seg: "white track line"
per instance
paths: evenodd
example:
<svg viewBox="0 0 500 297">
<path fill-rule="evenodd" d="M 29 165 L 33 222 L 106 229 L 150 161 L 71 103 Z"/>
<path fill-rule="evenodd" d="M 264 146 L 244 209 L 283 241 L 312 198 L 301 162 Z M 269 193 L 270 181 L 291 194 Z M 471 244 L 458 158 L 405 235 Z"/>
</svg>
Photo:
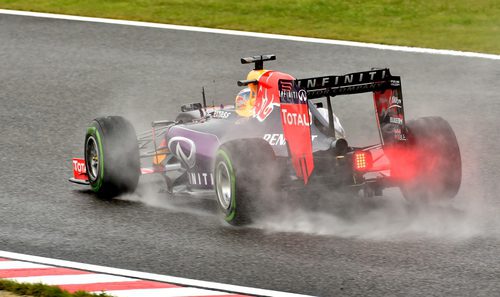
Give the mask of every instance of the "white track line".
<svg viewBox="0 0 500 297">
<path fill-rule="evenodd" d="M 10 10 L 0 9 L 0 14 L 36 17 L 58 19 L 89 22 L 114 24 L 143 27 L 159 28 L 163 29 L 187 31 L 220 34 L 271 39 L 323 44 L 368 48 L 406 52 L 468 57 L 500 60 L 500 55 L 471 52 L 425 48 L 401 46 L 387 45 L 371 43 L 326 39 L 304 37 L 243 31 L 207 28 L 201 27 L 175 25 L 146 22 L 132 21 L 78 16 L 57 14 L 31 12 L 25 11 Z"/>
<path fill-rule="evenodd" d="M 0 270 L 21 269 L 32 269 L 47 268 L 51 268 L 52 266 L 43 265 L 39 264 L 26 262 L 18 261 L 0 261 Z"/>
<path fill-rule="evenodd" d="M 113 275 L 105 274 L 79 274 L 77 275 L 57 275 L 41 276 L 21 277 L 17 277 L 5 278 L 7 279 L 22 283 L 41 283 L 49 285 L 58 285 L 81 284 L 104 283 L 111 282 L 115 282 L 134 281 L 134 279 Z"/>
<path fill-rule="evenodd" d="M 68 261 L 48 258 L 28 255 L 4 251 L 0 251 L 0 258 L 7 258 L 16 260 L 27 261 L 43 264 L 90 271 L 94 272 L 111 274 L 116 275 L 141 279 L 158 281 L 182 285 L 223 291 L 262 296 L 279 297 L 309 297 L 311 296 L 262 289 L 219 283 L 176 277 L 135 271 L 89 264 Z M 78 277 L 85 276 L 83 275 L 78 275 Z"/>
<path fill-rule="evenodd" d="M 187 296 L 191 297 L 198 296 L 218 296 L 229 295 L 229 293 L 225 293 L 221 292 L 205 290 L 204 289 L 192 288 L 187 287 L 185 288 L 175 288 L 153 289 L 146 289 L 126 290 L 122 290 L 104 291 L 106 294 L 117 297 L 135 297 L 139 296 L 144 297 L 156 297 L 160 296 L 165 297 L 180 297 Z M 93 292 L 95 293 L 101 293 L 100 292 Z"/>
</svg>

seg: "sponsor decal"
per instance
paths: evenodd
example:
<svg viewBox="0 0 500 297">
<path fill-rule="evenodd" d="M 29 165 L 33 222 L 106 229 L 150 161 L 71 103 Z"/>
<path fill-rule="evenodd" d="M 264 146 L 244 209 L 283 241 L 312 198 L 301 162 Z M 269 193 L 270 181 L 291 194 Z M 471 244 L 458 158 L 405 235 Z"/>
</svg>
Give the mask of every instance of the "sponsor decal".
<svg viewBox="0 0 500 297">
<path fill-rule="evenodd" d="M 226 119 L 230 117 L 231 113 L 227 111 L 219 110 L 215 110 L 213 114 L 213 118 Z"/>
<path fill-rule="evenodd" d="M 386 79 L 388 70 L 383 69 L 381 70 L 377 70 L 361 72 L 354 73 L 338 76 L 332 76 L 322 77 L 303 79 L 297 80 L 298 87 L 310 89 L 329 88 L 336 87 L 344 85 L 352 84 L 356 84 L 371 83 L 376 81 Z"/>
<path fill-rule="evenodd" d="M 280 145 L 284 145 L 287 143 L 283 134 L 264 134 L 263 139 L 271 145 L 274 146 Z"/>
<path fill-rule="evenodd" d="M 395 87 L 399 87 L 401 84 L 399 80 L 392 80 L 390 81 L 391 85 L 391 86 Z"/>
<path fill-rule="evenodd" d="M 403 124 L 403 120 L 401 118 L 395 117 L 390 117 L 390 123 L 402 125 Z"/>
<path fill-rule="evenodd" d="M 286 145 L 286 140 L 284 134 L 264 134 L 263 139 L 271 145 L 274 146 L 279 146 Z M 313 141 L 319 136 L 317 135 L 311 135 L 312 141 Z"/>
<path fill-rule="evenodd" d="M 192 185 L 210 186 L 214 186 L 214 178 L 213 173 L 199 172 L 188 172 L 188 176 L 189 182 Z"/>
<path fill-rule="evenodd" d="M 406 141 L 406 137 L 404 133 L 402 133 L 402 130 L 398 128 L 397 128 L 393 130 L 395 140 L 400 141 Z"/>
<path fill-rule="evenodd" d="M 196 163 L 196 146 L 192 140 L 181 136 L 176 136 L 171 138 L 168 142 L 168 147 L 171 152 L 189 169 L 194 167 Z"/>
<path fill-rule="evenodd" d="M 308 98 L 317 98 L 329 95 L 344 94 L 363 92 L 365 92 L 381 88 L 383 84 L 387 84 L 387 79 L 390 75 L 390 72 L 386 69 L 376 70 L 354 73 L 338 76 L 330 76 L 302 79 L 296 80 L 298 87 L 307 89 Z"/>
<path fill-rule="evenodd" d="M 298 100 L 302 102 L 306 102 L 307 100 L 306 90 L 299 90 L 299 92 L 287 91 L 280 91 L 280 98 L 282 98 L 282 103 L 294 103 Z"/>
<path fill-rule="evenodd" d="M 302 89 L 296 90 L 293 87 L 293 83 L 292 81 L 284 80 L 286 81 L 281 80 L 279 81 L 280 97 L 280 101 L 281 103 L 285 103 L 298 104 L 307 103 L 307 95 L 306 91 Z"/>
<path fill-rule="evenodd" d="M 392 96 L 391 99 L 390 103 L 392 104 L 390 105 L 396 105 L 400 106 L 402 102 L 402 100 L 395 96 Z"/>
<path fill-rule="evenodd" d="M 86 168 L 85 161 L 82 159 L 73 159 L 73 168 L 77 173 L 82 174 L 86 173 Z"/>
<path fill-rule="evenodd" d="M 310 117 L 308 113 L 304 113 L 300 111 L 296 111 L 292 109 L 282 107 L 282 120 L 286 122 L 287 125 L 300 126 L 304 126 L 308 127 L 311 125 L 311 121 Z"/>
<path fill-rule="evenodd" d="M 85 161 L 84 159 L 77 158 L 73 158 L 72 160 L 73 168 L 74 178 L 80 180 L 88 180 L 88 175 L 87 177 Z"/>
<path fill-rule="evenodd" d="M 256 105 L 255 110 L 257 111 L 255 116 L 258 120 L 262 122 L 263 121 L 270 115 L 274 108 L 274 94 L 271 94 L 271 98 L 269 98 L 268 93 L 268 88 L 263 89 L 262 87 L 259 87 L 259 94 L 263 94 L 262 95 L 260 99 L 259 104 Z"/>
</svg>

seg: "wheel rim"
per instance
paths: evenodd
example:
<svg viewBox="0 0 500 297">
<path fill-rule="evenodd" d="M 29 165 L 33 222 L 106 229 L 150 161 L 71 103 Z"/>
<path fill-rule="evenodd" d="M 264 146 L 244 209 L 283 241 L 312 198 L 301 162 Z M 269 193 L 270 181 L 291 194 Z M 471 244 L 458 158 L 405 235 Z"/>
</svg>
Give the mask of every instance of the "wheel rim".
<svg viewBox="0 0 500 297">
<path fill-rule="evenodd" d="M 218 163 L 216 170 L 216 180 L 217 188 L 216 186 L 217 196 L 219 203 L 223 209 L 227 210 L 231 207 L 232 192 L 231 185 L 232 181 L 228 166 L 222 161 Z"/>
<path fill-rule="evenodd" d="M 87 140 L 86 147 L 86 151 L 85 157 L 86 163 L 87 173 L 91 181 L 96 181 L 99 175 L 99 164 L 100 159 L 98 147 L 97 142 L 93 136 L 90 136 Z"/>
</svg>

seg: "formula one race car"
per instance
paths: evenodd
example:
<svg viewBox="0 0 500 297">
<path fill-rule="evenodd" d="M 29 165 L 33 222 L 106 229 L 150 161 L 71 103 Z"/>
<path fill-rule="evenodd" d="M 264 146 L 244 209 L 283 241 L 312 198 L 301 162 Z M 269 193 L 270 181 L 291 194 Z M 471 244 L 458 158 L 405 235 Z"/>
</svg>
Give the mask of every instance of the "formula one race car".
<svg viewBox="0 0 500 297">
<path fill-rule="evenodd" d="M 405 121 L 400 77 L 391 75 L 389 69 L 375 69 L 343 75 L 297 79 L 285 73 L 263 69 L 264 62 L 276 59 L 275 54 L 241 58 L 242 64 L 255 63 L 246 80 L 238 81 L 238 85 L 245 88 L 239 93 L 234 106 L 207 107 L 204 95 L 203 102 L 183 105 L 175 121 L 153 121 L 151 131 L 137 135 L 129 122 L 120 116 L 101 117 L 94 120 L 87 129 L 84 147 L 84 159 L 73 159 L 74 177 L 69 181 L 89 185 L 97 195 L 109 198 L 135 190 L 141 174 L 157 173 L 164 177 L 168 191 L 172 193 L 210 191 L 214 193 L 224 219 L 231 224 L 245 224 L 256 218 L 274 193 L 299 189 L 313 189 L 317 186 L 334 190 L 348 189 L 362 193 L 366 196 L 381 196 L 384 188 L 399 187 L 406 199 L 413 200 L 431 200 L 453 198 L 458 192 L 461 182 L 461 157 L 456 137 L 448 122 L 440 117 L 425 117 L 410 121 Z M 332 108 L 334 96 L 372 92 L 381 143 L 360 147 L 351 147 L 345 138 L 343 129 Z M 140 168 L 143 157 L 152 161 L 151 167 Z"/>
</svg>

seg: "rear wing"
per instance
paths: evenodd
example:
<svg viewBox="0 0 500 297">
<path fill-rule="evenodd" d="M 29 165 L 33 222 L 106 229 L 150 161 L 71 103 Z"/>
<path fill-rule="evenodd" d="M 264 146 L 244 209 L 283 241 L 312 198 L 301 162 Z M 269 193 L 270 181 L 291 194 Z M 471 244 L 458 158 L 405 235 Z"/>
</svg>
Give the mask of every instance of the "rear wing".
<svg viewBox="0 0 500 297">
<path fill-rule="evenodd" d="M 392 76 L 389 69 L 377 69 L 368 71 L 351 73 L 338 76 L 329 76 L 299 79 L 295 80 L 294 83 L 301 89 L 306 90 L 308 99 L 312 99 L 324 97 L 331 97 L 339 95 L 343 95 L 378 91 L 382 91 L 388 89 L 400 87 L 400 77 Z"/>
<path fill-rule="evenodd" d="M 280 99 L 281 103 L 292 103 L 296 101 L 292 96 L 300 96 L 301 101 L 319 98 L 326 97 L 328 106 L 330 130 L 334 131 L 333 127 L 334 123 L 331 119 L 333 113 L 330 98 L 335 96 L 371 92 L 373 92 L 374 103 L 381 144 L 391 144 L 395 142 L 406 141 L 404 111 L 400 77 L 391 75 L 390 70 L 386 68 L 335 76 L 329 76 L 290 80 L 279 80 Z M 293 88 L 294 92 L 290 92 Z"/>
<path fill-rule="evenodd" d="M 285 136 L 287 138 L 289 150 L 297 166 L 295 166 L 298 176 L 303 178 L 306 183 L 314 165 L 312 157 L 312 150 L 304 146 L 310 146 L 310 119 L 309 111 L 316 116 L 309 100 L 326 97 L 329 117 L 328 122 L 330 135 L 335 138 L 335 131 L 331 98 L 335 96 L 362 93 L 373 92 L 373 97 L 378 130 L 382 147 L 407 141 L 400 77 L 391 75 L 390 70 L 386 68 L 340 75 L 317 77 L 303 79 L 289 80 L 280 79 L 278 83 L 280 100 L 282 111 L 282 120 Z M 308 124 L 308 130 L 294 122 L 289 121 L 283 116 L 288 116 L 290 110 L 294 119 L 304 119 Z"/>
</svg>

